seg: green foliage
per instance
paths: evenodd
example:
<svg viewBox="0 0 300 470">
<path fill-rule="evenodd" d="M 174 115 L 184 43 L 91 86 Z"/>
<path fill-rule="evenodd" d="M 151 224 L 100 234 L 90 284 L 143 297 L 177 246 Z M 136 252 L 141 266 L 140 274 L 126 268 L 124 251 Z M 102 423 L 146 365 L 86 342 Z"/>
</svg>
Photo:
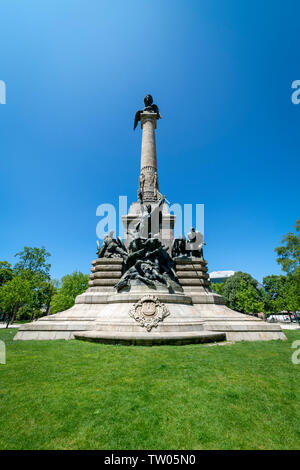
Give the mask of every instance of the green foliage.
<svg viewBox="0 0 300 470">
<path fill-rule="evenodd" d="M 296 268 L 292 274 L 288 274 L 285 289 L 285 305 L 284 309 L 293 312 L 300 311 L 300 268 Z"/>
<path fill-rule="evenodd" d="M 45 278 L 43 274 L 37 273 L 33 273 L 29 271 L 22 271 L 20 275 L 23 279 L 27 280 L 30 284 L 32 292 L 32 301 L 25 306 L 22 310 L 22 317 L 19 318 L 23 320 L 37 318 L 46 314 L 48 314 L 50 307 L 50 303 L 53 296 L 56 290 L 51 281 Z"/>
<path fill-rule="evenodd" d="M 240 272 L 235 273 L 232 277 L 228 278 L 225 282 L 211 285 L 214 291 L 224 296 L 226 305 L 232 309 L 247 313 L 263 311 L 267 313 L 278 313 L 285 310 L 292 312 L 300 311 L 300 219 L 297 219 L 295 227 L 296 233 L 290 232 L 283 237 L 282 241 L 283 245 L 274 249 L 278 254 L 277 262 L 281 265 L 282 269 L 288 275 L 270 275 L 263 278 L 263 284 L 264 290 L 258 288 L 257 281 L 248 274 Z"/>
<path fill-rule="evenodd" d="M 11 265 L 11 264 L 6 261 L 0 261 L 0 287 L 7 282 L 12 279 L 13 275 L 13 271 Z"/>
<path fill-rule="evenodd" d="M 18 274 L 23 271 L 29 271 L 34 273 L 38 273 L 45 278 L 50 279 L 50 273 L 49 275 L 51 265 L 47 262 L 47 258 L 51 256 L 49 252 L 46 251 L 45 247 L 40 248 L 34 247 L 27 247 L 25 246 L 23 250 L 15 255 L 19 260 L 14 267 L 14 273 Z"/>
<path fill-rule="evenodd" d="M 40 316 L 48 312 L 49 310 L 51 298 L 55 290 L 53 285 L 50 280 L 50 276 L 49 272 L 51 265 L 46 261 L 50 255 L 44 247 L 40 248 L 34 247 L 24 247 L 24 250 L 14 255 L 19 258 L 13 269 L 10 264 L 5 261 L 0 263 L 0 293 L 4 286 L 8 284 L 8 281 L 14 281 L 16 286 L 24 285 L 24 289 L 18 287 L 16 294 L 16 304 L 19 307 L 14 307 L 12 303 L 8 301 L 7 293 L 13 284 L 9 284 L 8 289 L 3 291 L 3 296 L 7 299 L 2 301 L 4 307 L 0 307 L 1 313 L 12 319 L 16 316 L 20 320 L 31 320 Z M 24 298 L 21 303 L 19 295 L 24 292 Z M 31 294 L 27 295 L 29 286 Z M 17 314 L 14 310 L 17 309 Z"/>
<path fill-rule="evenodd" d="M 249 286 L 245 281 L 241 281 L 239 289 L 237 289 L 235 298 L 236 310 L 241 312 L 248 313 L 258 313 L 264 311 L 264 299 L 263 292 L 259 289 L 250 284 Z"/>
<path fill-rule="evenodd" d="M 224 282 L 220 283 L 221 282 L 217 283 L 211 283 L 211 287 L 213 291 L 221 295 L 222 295 L 222 291 L 224 286 Z"/>
<path fill-rule="evenodd" d="M 263 279 L 263 286 L 270 299 L 275 301 L 280 295 L 284 289 L 286 282 L 286 276 L 282 275 L 268 275 L 270 276 L 265 276 Z"/>
<path fill-rule="evenodd" d="M 266 312 L 270 312 L 279 313 L 283 311 L 295 312 L 300 310 L 300 274 L 299 270 L 295 270 L 294 273 L 289 274 L 286 276 L 281 275 L 279 276 L 267 276 L 263 279 L 263 283 L 265 291 L 266 303 Z"/>
<path fill-rule="evenodd" d="M 30 283 L 32 294 L 32 300 L 24 305 L 19 314 L 19 318 L 23 320 L 29 319 L 33 319 L 48 313 L 52 296 L 54 293 L 54 289 L 53 285 L 50 281 L 50 275 L 49 273 L 51 265 L 46 260 L 51 256 L 44 247 L 40 248 L 34 247 L 24 247 L 24 250 L 16 254 L 19 260 L 14 267 L 14 272 Z"/>
<path fill-rule="evenodd" d="M 292 273 L 298 268 L 300 268 L 300 219 L 298 219 L 295 224 L 296 234 L 291 232 L 286 234 L 281 241 L 284 245 L 278 247 L 274 249 L 278 256 L 277 261 L 281 266 L 283 271 L 288 273 Z"/>
<path fill-rule="evenodd" d="M 257 313 L 263 311 L 264 307 L 264 292 L 258 288 L 258 282 L 249 274 L 238 271 L 232 276 L 227 279 L 222 283 L 213 285 L 217 292 L 223 296 L 226 304 L 229 308 L 245 313 Z"/>
<path fill-rule="evenodd" d="M 29 281 L 25 279 L 21 276 L 14 276 L 12 280 L 8 281 L 6 284 L 1 287 L 0 292 L 0 308 L 1 312 L 5 315 L 7 323 L 11 323 L 22 314 L 22 309 L 26 308 L 27 306 L 32 304 L 33 300 L 33 292 L 32 287 Z"/>
<path fill-rule="evenodd" d="M 300 219 L 298 219 L 295 226 L 296 234 L 291 232 L 287 233 L 282 240 L 283 245 L 274 249 L 278 255 L 277 261 L 281 266 L 283 271 L 288 274 L 285 276 L 267 276 L 263 279 L 263 283 L 266 293 L 266 310 L 272 312 L 279 312 L 286 310 L 291 312 L 300 311 Z"/>
<path fill-rule="evenodd" d="M 74 303 L 76 296 L 87 290 L 89 277 L 80 272 L 76 272 L 63 278 L 61 283 L 55 280 L 51 281 L 49 272 L 51 265 L 47 262 L 50 255 L 44 247 L 40 248 L 34 247 L 24 247 L 24 250 L 16 254 L 18 260 L 13 269 L 10 264 L 5 261 L 0 263 L 0 290 L 1 296 L 0 309 L 0 313 L 12 321 L 16 318 L 19 320 L 32 320 L 41 316 L 49 313 L 51 303 L 53 313 L 70 308 Z M 17 291 L 14 299 L 13 292 L 14 287 Z"/>
<path fill-rule="evenodd" d="M 263 277 L 263 285 L 265 293 L 265 311 L 269 313 L 273 312 L 278 313 L 286 309 L 286 284 L 287 280 L 286 276 L 280 275 L 272 275 Z"/>
<path fill-rule="evenodd" d="M 82 294 L 88 287 L 89 276 L 78 271 L 76 271 L 71 274 L 64 276 L 61 281 L 61 284 L 57 291 L 54 295 L 51 302 L 51 313 L 56 313 L 67 309 L 73 306 L 75 301 L 76 296 Z"/>
</svg>

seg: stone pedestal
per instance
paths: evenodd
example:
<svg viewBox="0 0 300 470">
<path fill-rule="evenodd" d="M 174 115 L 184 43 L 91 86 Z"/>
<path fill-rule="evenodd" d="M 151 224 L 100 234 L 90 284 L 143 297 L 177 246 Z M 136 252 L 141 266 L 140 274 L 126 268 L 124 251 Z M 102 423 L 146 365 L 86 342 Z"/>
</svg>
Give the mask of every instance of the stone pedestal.
<svg viewBox="0 0 300 470">
<path fill-rule="evenodd" d="M 77 296 L 74 306 L 66 311 L 44 317 L 35 322 L 21 325 L 14 340 L 34 340 L 71 339 L 75 338 L 105 343 L 154 345 L 159 344 L 181 344 L 231 340 L 261 340 L 286 339 L 279 324 L 270 324 L 256 318 L 236 312 L 226 307 L 222 297 L 211 291 L 207 274 L 206 261 L 195 258 L 176 258 L 177 273 L 181 286 L 175 291 L 170 292 L 167 287 L 163 285 L 152 288 L 134 282 L 130 290 L 118 294 L 113 287 L 121 276 L 123 262 L 119 259 L 107 259 L 103 258 L 92 261 L 90 286 L 85 293 Z M 140 320 L 139 304 L 149 298 L 156 301 L 157 309 L 167 313 L 158 318 L 157 324 L 148 331 Z"/>
<path fill-rule="evenodd" d="M 211 290 L 207 266 L 207 261 L 196 257 L 179 257 L 175 259 L 177 274 L 180 284 L 187 295 L 191 296 L 193 304 L 213 304 L 224 305 L 224 298 Z"/>
</svg>

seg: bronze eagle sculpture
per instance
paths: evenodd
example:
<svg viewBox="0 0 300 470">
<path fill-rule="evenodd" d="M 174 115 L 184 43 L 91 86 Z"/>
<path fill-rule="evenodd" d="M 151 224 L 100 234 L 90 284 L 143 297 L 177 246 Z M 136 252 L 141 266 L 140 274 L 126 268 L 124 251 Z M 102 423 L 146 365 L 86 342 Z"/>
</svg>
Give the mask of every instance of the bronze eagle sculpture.
<svg viewBox="0 0 300 470">
<path fill-rule="evenodd" d="M 159 110 L 158 106 L 155 104 L 153 104 L 153 99 L 151 95 L 149 94 L 148 93 L 144 99 L 145 108 L 142 110 L 138 110 L 135 115 L 134 124 L 134 130 L 135 130 L 137 126 L 139 121 L 140 121 L 140 117 L 141 113 L 145 111 L 149 112 L 154 113 L 157 115 L 157 119 L 161 119 L 162 117 Z"/>
</svg>

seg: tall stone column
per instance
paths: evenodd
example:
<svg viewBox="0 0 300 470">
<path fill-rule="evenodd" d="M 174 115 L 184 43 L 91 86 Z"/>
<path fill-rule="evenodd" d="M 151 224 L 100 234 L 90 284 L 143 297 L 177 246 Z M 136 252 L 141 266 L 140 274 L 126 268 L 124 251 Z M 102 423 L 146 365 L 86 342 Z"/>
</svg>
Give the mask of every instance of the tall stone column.
<svg viewBox="0 0 300 470">
<path fill-rule="evenodd" d="M 158 198 L 159 185 L 158 185 L 157 162 L 155 134 L 156 124 L 156 114 L 144 111 L 140 116 L 142 132 L 141 162 L 141 168 L 139 180 L 139 189 L 144 202 L 156 202 Z"/>
<path fill-rule="evenodd" d="M 121 216 L 126 235 L 128 228 L 133 229 L 138 223 L 140 219 L 142 204 L 144 209 L 150 205 L 152 210 L 158 205 L 160 198 L 158 179 L 156 146 L 155 133 L 157 117 L 156 113 L 145 111 L 140 113 L 140 119 L 142 131 L 141 160 L 141 166 L 139 180 L 139 196 L 138 201 L 131 204 L 128 215 Z M 159 208 L 159 213 L 158 217 L 151 220 L 151 233 L 158 234 L 160 239 L 165 246 L 171 247 L 173 236 L 173 232 L 175 220 L 175 215 L 169 213 L 168 205 L 165 202 Z M 132 238 L 130 234 L 125 236 L 125 245 L 128 246 Z"/>
</svg>

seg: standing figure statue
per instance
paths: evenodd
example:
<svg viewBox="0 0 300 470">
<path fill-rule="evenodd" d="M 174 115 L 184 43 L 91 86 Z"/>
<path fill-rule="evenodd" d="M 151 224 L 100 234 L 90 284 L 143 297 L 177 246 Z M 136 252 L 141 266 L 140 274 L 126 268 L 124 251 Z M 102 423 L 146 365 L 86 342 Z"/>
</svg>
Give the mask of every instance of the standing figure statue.
<svg viewBox="0 0 300 470">
<path fill-rule="evenodd" d="M 142 172 L 139 178 L 139 187 L 143 192 L 144 188 L 145 180 L 145 176 Z"/>
<path fill-rule="evenodd" d="M 171 252 L 172 258 L 186 256 L 186 240 L 181 234 L 179 238 L 174 238 L 172 245 Z"/>
<path fill-rule="evenodd" d="M 186 247 L 186 251 L 188 252 L 190 256 L 198 257 L 203 259 L 203 246 L 205 245 L 204 240 L 203 234 L 201 232 L 197 231 L 192 226 L 191 231 L 191 232 L 187 234 L 188 242 L 187 240 Z"/>
<path fill-rule="evenodd" d="M 144 189 L 145 183 L 145 175 L 142 173 L 141 172 L 139 179 L 138 199 L 142 204 L 143 202 Z"/>
<path fill-rule="evenodd" d="M 143 238 L 148 238 L 151 233 L 155 235 L 159 233 L 159 212 L 160 214 L 162 204 L 165 202 L 166 198 L 159 192 L 159 200 L 155 203 L 144 205 L 140 199 L 141 212 L 139 218 L 140 219 L 134 230 L 130 229 L 127 229 L 127 234 L 134 238 L 140 237 Z"/>
<path fill-rule="evenodd" d="M 155 200 L 157 198 L 158 190 L 158 176 L 156 171 L 153 176 L 153 184 L 154 192 L 154 196 Z"/>
<path fill-rule="evenodd" d="M 151 204 L 147 204 L 145 207 L 142 203 L 141 206 L 141 214 L 140 221 L 138 225 L 138 229 L 139 231 L 140 237 L 144 238 L 148 238 L 149 234 L 150 232 L 151 234 L 151 210 L 152 212 Z"/>
</svg>

